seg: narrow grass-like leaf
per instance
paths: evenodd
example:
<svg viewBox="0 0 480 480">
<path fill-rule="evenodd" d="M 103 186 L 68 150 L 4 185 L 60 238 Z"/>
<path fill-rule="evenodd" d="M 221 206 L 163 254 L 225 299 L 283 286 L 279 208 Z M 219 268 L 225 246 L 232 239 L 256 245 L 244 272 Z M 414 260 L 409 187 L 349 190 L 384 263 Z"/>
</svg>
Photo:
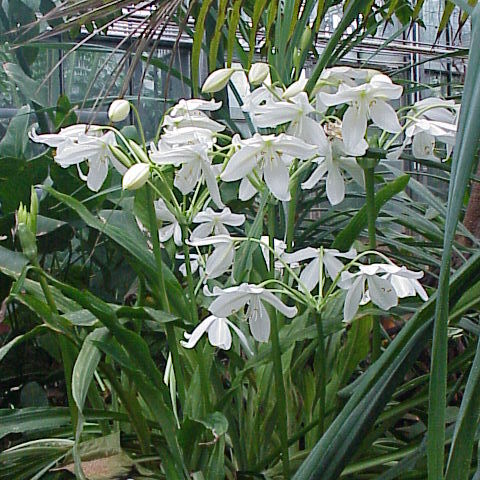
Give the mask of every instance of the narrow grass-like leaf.
<svg viewBox="0 0 480 480">
<path fill-rule="evenodd" d="M 449 190 L 442 263 L 439 281 L 436 308 L 432 350 L 428 428 L 428 480 L 439 480 L 443 478 L 444 458 L 445 423 L 448 339 L 447 335 L 449 306 L 448 299 L 450 264 L 453 243 L 465 193 L 476 156 L 480 134 L 480 96 L 477 91 L 480 80 L 480 49 L 476 47 L 480 42 L 480 5 L 477 5 L 472 16 L 472 33 L 471 46 L 475 47 L 470 50 L 469 65 L 462 98 L 462 104 L 466 107 L 461 110 L 457 137 L 453 157 L 452 171 Z"/>
</svg>

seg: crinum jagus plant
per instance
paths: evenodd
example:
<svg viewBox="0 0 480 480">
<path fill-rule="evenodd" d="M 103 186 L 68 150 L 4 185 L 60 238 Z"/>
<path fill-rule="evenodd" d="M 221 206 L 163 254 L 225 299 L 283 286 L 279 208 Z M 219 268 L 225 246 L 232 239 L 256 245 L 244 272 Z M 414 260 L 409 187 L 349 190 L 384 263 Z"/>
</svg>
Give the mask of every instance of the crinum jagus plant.
<svg viewBox="0 0 480 480">
<path fill-rule="evenodd" d="M 317 441 L 326 435 L 342 407 L 337 393 L 348 384 L 358 362 L 369 356 L 372 363 L 382 355 L 380 316 L 392 310 L 404 314 L 403 303 L 417 307 L 429 300 L 421 281 L 424 273 L 395 263 L 386 249 L 377 249 L 375 234 L 376 214 L 374 176 L 379 158 L 368 153 L 373 134 L 387 162 L 411 148 L 413 156 L 431 159 L 449 153 L 455 140 L 457 108 L 453 102 L 431 99 L 396 112 L 389 102 L 400 97 L 403 88 L 378 71 L 339 67 L 324 70 L 310 96 L 304 91 L 309 79 L 303 77 L 288 86 L 274 81 L 270 65 L 256 62 L 246 76 L 242 69 L 227 68 L 214 71 L 204 82 L 203 93 L 215 93 L 235 78 L 246 86 L 241 106 L 255 130 L 249 138 L 229 131 L 209 114 L 222 107 L 220 102 L 198 98 L 180 100 L 161 118 L 156 137 L 147 143 L 136 109 L 124 100 L 114 101 L 108 113 L 113 124 L 126 118 L 133 107 L 140 129 L 140 143 L 128 138 L 112 125 L 73 125 L 57 133 L 38 135 L 33 128 L 30 139 L 53 148 L 53 161 L 66 168 L 75 165 L 90 191 L 100 192 L 111 168 L 123 177 L 120 211 L 101 212 L 96 216 L 77 200 L 48 187 L 47 192 L 76 211 L 87 225 L 116 241 L 138 276 L 135 306 L 115 305 L 55 278 L 41 269 L 34 249 L 36 203 L 29 214 L 23 206 L 18 213 L 18 233 L 25 256 L 17 264 L 3 270 L 20 279 L 9 298 L 23 303 L 42 317 L 42 326 L 59 334 L 67 384 L 72 430 L 68 441 L 52 444 L 46 439 L 36 441 L 35 448 L 52 449 L 44 473 L 60 462 L 85 479 L 99 438 L 115 438 L 107 457 L 115 456 L 116 468 L 134 468 L 146 478 L 248 478 L 262 474 L 267 478 L 291 478 Z M 336 243 L 296 248 L 293 239 L 298 188 L 309 190 L 324 181 L 329 204 L 340 205 L 353 184 L 366 191 L 365 215 L 359 211 L 357 233 L 368 226 L 368 245 L 361 242 L 340 249 Z M 2 453 L 7 464 L 33 447 L 28 442 Z M 356 337 L 343 340 L 346 329 L 355 329 Z M 102 398 L 100 389 L 112 391 L 112 397 Z"/>
</svg>

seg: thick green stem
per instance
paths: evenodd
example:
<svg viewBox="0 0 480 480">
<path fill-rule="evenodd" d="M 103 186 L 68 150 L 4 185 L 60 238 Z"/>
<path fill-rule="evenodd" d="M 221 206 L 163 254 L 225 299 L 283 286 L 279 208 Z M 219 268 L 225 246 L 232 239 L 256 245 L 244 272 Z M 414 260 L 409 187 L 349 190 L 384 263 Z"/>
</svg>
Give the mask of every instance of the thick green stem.
<svg viewBox="0 0 480 480">
<path fill-rule="evenodd" d="M 277 400 L 278 426 L 279 426 L 282 451 L 282 461 L 284 480 L 289 478 L 289 471 L 288 434 L 288 420 L 286 394 L 282 369 L 281 352 L 276 312 L 273 308 L 269 310 L 271 323 L 271 334 L 273 363 Z M 275 233 L 275 206 L 270 203 L 268 211 L 268 228 L 270 251 L 270 255 L 269 260 L 271 277 L 274 278 L 275 274 L 275 261 L 273 252 Z"/>
<path fill-rule="evenodd" d="M 146 186 L 147 190 L 147 204 L 149 220 L 149 227 L 153 250 L 157 266 L 158 285 L 160 290 L 159 295 L 154 291 L 152 292 L 156 300 L 164 311 L 171 313 L 163 272 L 163 263 L 160 244 L 158 234 L 158 228 L 153 199 L 153 193 L 150 186 Z M 183 408 L 185 401 L 185 386 L 183 372 L 180 360 L 174 326 L 170 323 L 166 323 L 166 334 L 168 346 L 172 357 L 172 362 L 177 385 L 180 402 Z"/>
<path fill-rule="evenodd" d="M 376 230 L 375 226 L 376 218 L 375 197 L 374 174 L 374 167 L 364 168 L 367 212 L 368 227 L 369 249 L 376 250 Z M 374 362 L 381 356 L 381 336 L 382 338 L 380 320 L 373 319 L 372 336 L 372 361 Z"/>
<path fill-rule="evenodd" d="M 325 415 L 326 407 L 325 409 L 326 395 L 326 358 L 325 345 L 322 316 L 319 312 L 315 314 L 315 318 L 317 329 L 318 343 L 318 347 L 320 355 L 319 358 L 317 384 L 319 408 L 318 425 L 318 435 L 319 439 L 323 435 L 325 428 Z"/>
</svg>

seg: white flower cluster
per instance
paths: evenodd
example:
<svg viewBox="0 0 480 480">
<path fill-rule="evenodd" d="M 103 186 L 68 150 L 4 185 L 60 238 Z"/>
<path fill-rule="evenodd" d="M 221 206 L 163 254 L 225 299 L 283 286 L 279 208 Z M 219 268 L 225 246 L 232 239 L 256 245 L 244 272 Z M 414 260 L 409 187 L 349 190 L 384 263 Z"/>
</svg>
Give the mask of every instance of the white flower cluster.
<svg viewBox="0 0 480 480">
<path fill-rule="evenodd" d="M 231 212 L 222 200 L 218 181 L 231 182 L 240 180 L 238 198 L 243 201 L 251 199 L 260 190 L 266 189 L 280 202 L 290 201 L 291 175 L 315 165 L 310 175 L 300 186 L 310 190 L 326 177 L 326 195 L 333 206 L 345 199 L 345 180 L 347 175 L 360 185 L 364 184 L 363 172 L 355 158 L 365 154 L 369 146 L 366 137 L 369 122 L 382 130 L 392 144 L 405 130 L 405 142 L 390 153 L 392 157 L 398 157 L 406 147 L 412 145 L 413 154 L 419 158 L 434 158 L 435 140 L 443 142 L 450 148 L 454 144 L 456 127 L 455 105 L 451 102 L 429 99 L 416 104 L 408 113 L 403 128 L 389 101 L 401 97 L 402 87 L 393 83 L 389 77 L 376 71 L 339 67 L 324 70 L 310 97 L 304 90 L 308 80 L 303 76 L 287 88 L 271 83 L 268 64 L 253 64 L 248 76 L 234 69 L 222 69 L 213 73 L 205 82 L 204 91 L 215 92 L 240 76 L 247 87 L 243 100 L 243 108 L 257 131 L 248 139 L 236 134 L 231 138 L 222 133 L 226 128 L 208 115 L 222 107 L 220 102 L 198 99 L 180 100 L 163 118 L 159 140 L 146 148 L 127 140 L 112 127 L 78 125 L 62 129 L 58 134 L 38 135 L 32 130 L 31 139 L 56 149 L 53 159 L 63 167 L 75 164 L 90 190 L 98 191 L 106 178 L 110 162 L 123 176 L 124 189 L 139 189 L 154 175 L 161 176 L 165 170 L 174 170 L 173 186 L 184 196 L 191 195 L 191 208 L 177 208 L 175 192 L 171 191 L 171 198 L 159 198 L 154 205 L 157 218 L 161 225 L 158 231 L 160 243 L 173 238 L 175 245 L 194 249 L 187 269 L 185 264 L 179 268 L 183 274 L 200 271 L 200 284 L 228 273 L 234 261 L 237 240 L 228 230 L 245 224 L 245 216 Z M 356 251 L 341 252 L 337 250 L 312 247 L 286 254 L 286 244 L 280 239 L 274 239 L 275 270 L 288 268 L 296 279 L 299 294 L 311 297 L 316 288 L 323 291 L 325 270 L 333 286 L 346 290 L 344 320 L 348 322 L 354 318 L 360 305 L 371 301 L 385 311 L 396 306 L 399 298 L 418 295 L 425 301 L 428 297 L 418 280 L 424 275 L 396 265 L 383 256 L 385 263 L 362 264 Z M 211 293 L 204 285 L 204 295 L 216 297 L 209 306 L 210 313 L 181 344 L 191 349 L 206 332 L 212 345 L 225 349 L 230 348 L 232 342 L 231 329 L 237 334 L 246 351 L 251 352 L 247 338 L 229 317 L 237 316 L 244 311 L 253 338 L 261 342 L 267 341 L 270 333 L 270 320 L 266 303 L 290 319 L 297 314 L 297 308 L 286 305 L 263 285 L 243 284 L 222 289 L 215 287 Z M 110 113 L 112 121 L 121 121 L 130 113 L 129 105 L 123 100 L 111 106 Z M 262 237 L 262 251 L 268 268 L 270 260 L 268 240 Z M 189 239 L 184 237 L 184 227 L 195 224 Z M 89 173 L 85 176 L 79 165 L 87 161 Z M 210 199 L 220 212 L 208 207 Z M 342 119 L 334 116 L 343 110 Z"/>
</svg>

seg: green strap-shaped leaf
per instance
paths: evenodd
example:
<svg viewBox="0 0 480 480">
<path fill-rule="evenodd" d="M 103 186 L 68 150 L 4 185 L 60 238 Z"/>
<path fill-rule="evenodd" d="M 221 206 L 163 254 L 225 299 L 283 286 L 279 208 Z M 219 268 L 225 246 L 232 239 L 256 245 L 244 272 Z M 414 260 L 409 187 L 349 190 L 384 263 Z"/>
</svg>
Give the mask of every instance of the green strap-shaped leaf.
<svg viewBox="0 0 480 480">
<path fill-rule="evenodd" d="M 443 256 L 438 288 L 432 350 L 429 403 L 428 442 L 427 448 L 428 458 L 428 480 L 439 480 L 443 479 L 446 407 L 448 336 L 448 318 L 449 308 L 448 297 L 451 255 L 457 226 L 462 208 L 464 194 L 466 190 L 475 160 L 480 136 L 480 95 L 478 95 L 478 86 L 480 82 L 480 50 L 478 46 L 480 42 L 480 5 L 477 5 L 472 15 L 472 36 L 468 70 L 461 103 L 464 107 L 461 111 L 456 143 L 454 151 L 451 177 L 450 181 L 444 240 Z"/>
<path fill-rule="evenodd" d="M 222 30 L 224 26 L 226 14 L 226 10 L 228 2 L 228 0 L 220 0 L 216 17 L 216 22 L 213 36 L 210 40 L 209 59 L 209 67 L 211 72 L 217 68 L 217 60 L 219 48 L 220 43 L 222 35 Z"/>
<path fill-rule="evenodd" d="M 338 235 L 333 243 L 332 247 L 343 251 L 348 250 L 353 243 L 367 225 L 367 210 L 365 204 L 352 219 L 342 232 Z M 409 180 L 409 175 L 402 175 L 386 185 L 375 194 L 375 201 L 376 215 L 378 215 L 383 205 L 395 195 L 399 193 L 405 189 Z"/>
<path fill-rule="evenodd" d="M 75 464 L 75 472 L 77 478 L 86 479 L 81 466 L 81 458 L 79 448 L 84 422 L 83 409 L 85 404 L 85 400 L 96 369 L 101 358 L 101 352 L 92 341 L 105 341 L 109 338 L 110 334 L 107 328 L 98 328 L 91 332 L 85 339 L 74 366 L 72 376 L 72 395 L 78 410 L 78 415 L 75 436 L 75 444 L 73 450 L 73 456 Z"/>
<path fill-rule="evenodd" d="M 230 14 L 228 18 L 228 28 L 227 51 L 227 67 L 231 67 L 235 45 L 237 28 L 239 23 L 240 17 L 240 11 L 242 4 L 243 0 L 234 0 L 233 7 Z"/>
<path fill-rule="evenodd" d="M 480 396 L 480 341 L 477 340 L 477 349 L 473 364 L 470 372 L 455 426 L 455 430 L 446 471 L 446 480 L 467 480 L 470 476 L 470 468 L 477 426 L 480 413 L 480 402 L 478 401 Z"/>
<path fill-rule="evenodd" d="M 213 1 L 214 0 L 205 0 L 202 4 L 197 18 L 195 24 L 195 34 L 193 40 L 191 59 L 191 66 L 192 64 L 191 72 L 192 84 L 194 97 L 199 97 L 199 82 L 200 56 L 205 28 L 205 21 L 209 8 Z"/>
</svg>

